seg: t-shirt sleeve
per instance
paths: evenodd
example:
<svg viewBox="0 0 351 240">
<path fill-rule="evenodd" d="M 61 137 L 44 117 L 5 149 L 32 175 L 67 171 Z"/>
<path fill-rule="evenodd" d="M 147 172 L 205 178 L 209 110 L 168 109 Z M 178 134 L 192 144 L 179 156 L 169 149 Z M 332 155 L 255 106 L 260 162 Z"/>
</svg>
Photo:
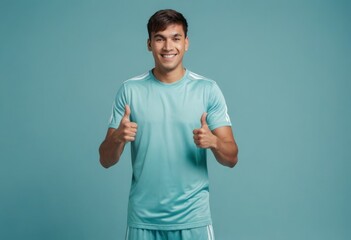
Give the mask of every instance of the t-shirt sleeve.
<svg viewBox="0 0 351 240">
<path fill-rule="evenodd" d="M 125 109 L 125 105 L 127 104 L 127 100 L 126 93 L 125 85 L 123 84 L 118 91 L 115 97 L 115 99 L 113 103 L 111 116 L 110 119 L 108 127 L 111 128 L 118 128 L 119 124 L 121 120 L 124 115 Z"/>
<path fill-rule="evenodd" d="M 211 131 L 219 127 L 226 126 L 232 126 L 229 116 L 227 112 L 227 107 L 224 96 L 223 95 L 220 89 L 216 83 L 214 83 L 211 88 L 208 105 L 207 112 L 208 113 L 207 118 L 208 127 L 209 127 Z"/>
</svg>

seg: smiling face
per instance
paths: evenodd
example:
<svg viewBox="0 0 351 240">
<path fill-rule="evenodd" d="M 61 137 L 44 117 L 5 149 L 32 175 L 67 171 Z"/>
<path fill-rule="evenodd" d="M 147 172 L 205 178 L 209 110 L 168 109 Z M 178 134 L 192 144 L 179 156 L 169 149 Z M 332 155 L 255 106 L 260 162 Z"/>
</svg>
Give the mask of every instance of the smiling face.
<svg viewBox="0 0 351 240">
<path fill-rule="evenodd" d="M 187 51 L 189 43 L 188 39 L 185 35 L 182 25 L 178 24 L 173 24 L 168 26 L 165 30 L 151 33 L 151 39 L 148 39 L 148 49 L 152 52 L 155 62 L 155 71 L 162 74 L 167 74 L 173 72 L 183 72 L 183 66 L 182 61 L 185 51 Z"/>
</svg>

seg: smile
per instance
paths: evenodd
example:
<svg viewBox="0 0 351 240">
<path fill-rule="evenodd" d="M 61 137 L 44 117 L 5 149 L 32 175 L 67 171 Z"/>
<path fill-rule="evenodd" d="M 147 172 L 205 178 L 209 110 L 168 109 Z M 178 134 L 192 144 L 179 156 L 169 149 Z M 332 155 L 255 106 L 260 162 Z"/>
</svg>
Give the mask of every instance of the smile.
<svg viewBox="0 0 351 240">
<path fill-rule="evenodd" d="M 178 54 L 162 54 L 160 55 L 164 58 L 171 58 L 176 56 Z"/>
</svg>

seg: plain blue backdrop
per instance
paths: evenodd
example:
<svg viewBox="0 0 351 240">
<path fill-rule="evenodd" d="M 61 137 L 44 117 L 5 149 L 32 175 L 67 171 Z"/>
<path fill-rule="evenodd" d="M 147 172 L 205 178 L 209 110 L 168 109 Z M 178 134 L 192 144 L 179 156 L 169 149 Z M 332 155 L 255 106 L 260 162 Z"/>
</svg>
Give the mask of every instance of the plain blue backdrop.
<svg viewBox="0 0 351 240">
<path fill-rule="evenodd" d="M 0 0 L 0 121 L 1 131 L 0 154 L 0 239 L 50 239 L 64 240 L 123 239 L 125 233 L 128 195 L 131 179 L 131 166 L 128 145 L 119 164 L 107 170 L 98 163 L 98 147 L 105 136 L 113 99 L 117 89 L 124 80 L 143 73 L 153 67 L 153 59 L 146 47 L 147 34 L 146 25 L 148 18 L 158 9 L 173 8 L 183 13 L 189 22 L 190 48 L 185 57 L 185 65 L 188 69 L 216 80 L 225 95 L 239 149 L 239 163 L 233 170 L 217 164 L 211 153 L 208 160 L 211 187 L 211 203 L 216 239 L 221 240 L 306 240 L 351 239 L 351 207 L 350 164 L 351 122 L 351 13 L 350 1 L 335 0 L 261 1 L 158 0 L 142 1 L 80 1 L 76 0 L 38 1 Z"/>
</svg>

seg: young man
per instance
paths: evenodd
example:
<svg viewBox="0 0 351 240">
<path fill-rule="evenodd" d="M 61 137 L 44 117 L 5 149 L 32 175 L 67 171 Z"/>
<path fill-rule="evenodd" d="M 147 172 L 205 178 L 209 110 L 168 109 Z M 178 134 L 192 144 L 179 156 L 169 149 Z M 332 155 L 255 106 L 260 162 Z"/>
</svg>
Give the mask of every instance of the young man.
<svg viewBox="0 0 351 240">
<path fill-rule="evenodd" d="M 218 162 L 225 166 L 232 167 L 237 163 L 238 149 L 234 139 L 225 101 L 219 88 L 215 82 L 194 73 L 184 68 L 182 62 L 184 53 L 188 50 L 189 42 L 187 35 L 187 22 L 181 13 L 169 9 L 157 11 L 150 19 L 147 26 L 149 35 L 147 43 L 148 50 L 152 52 L 155 63 L 155 67 L 147 73 L 131 79 L 124 82 L 117 93 L 106 138 L 99 148 L 101 165 L 107 168 L 117 163 L 127 142 L 131 142 L 131 150 L 133 174 L 128 207 L 128 227 L 125 239 L 132 240 L 167 239 L 204 240 L 214 239 L 209 204 L 209 188 L 206 158 L 206 149 L 211 149 Z"/>
</svg>

